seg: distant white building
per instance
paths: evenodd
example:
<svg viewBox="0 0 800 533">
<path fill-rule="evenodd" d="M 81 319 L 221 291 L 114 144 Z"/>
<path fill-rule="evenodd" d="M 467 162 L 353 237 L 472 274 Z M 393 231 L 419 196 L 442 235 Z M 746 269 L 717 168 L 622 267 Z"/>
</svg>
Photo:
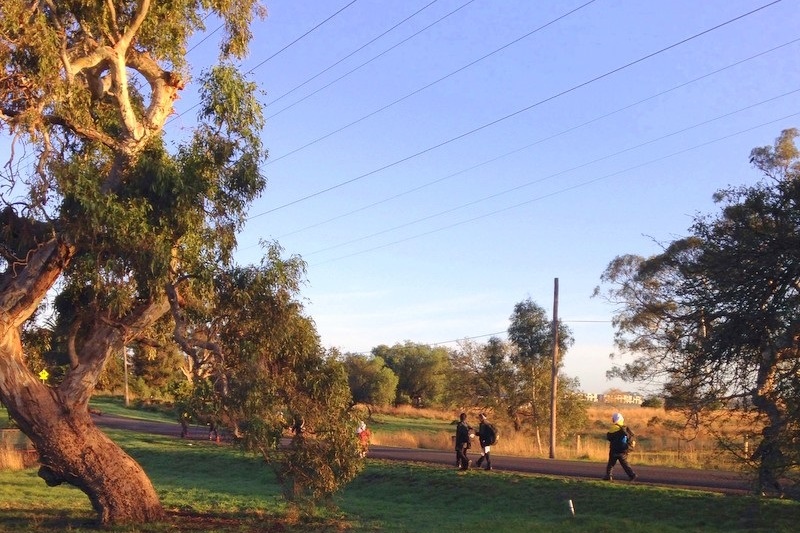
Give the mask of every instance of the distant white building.
<svg viewBox="0 0 800 533">
<path fill-rule="evenodd" d="M 582 393 L 585 400 L 589 402 L 595 403 L 598 402 L 598 397 L 599 395 L 595 393 Z"/>
</svg>

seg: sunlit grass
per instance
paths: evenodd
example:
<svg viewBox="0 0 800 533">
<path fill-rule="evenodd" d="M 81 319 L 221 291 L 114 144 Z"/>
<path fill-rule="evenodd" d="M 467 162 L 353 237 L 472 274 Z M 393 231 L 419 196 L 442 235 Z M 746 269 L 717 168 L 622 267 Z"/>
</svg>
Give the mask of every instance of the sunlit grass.
<svg viewBox="0 0 800 533">
<path fill-rule="evenodd" d="M 671 532 L 686 531 L 793 531 L 800 514 L 800 503 L 775 500 L 762 500 L 748 496 L 731 496 L 695 491 L 673 490 L 625 484 L 617 484 L 498 472 L 486 473 L 479 470 L 459 473 L 452 469 L 414 464 L 370 462 L 368 469 L 336 500 L 355 524 L 354 531 L 377 530 L 391 532 L 456 532 L 599 531 Z M 574 517 L 568 508 L 571 499 L 575 510 Z"/>
<path fill-rule="evenodd" d="M 156 421 L 177 422 L 175 414 L 169 405 L 162 404 L 153 404 L 149 407 L 143 404 L 139 401 L 133 400 L 130 405 L 126 407 L 123 398 L 119 396 L 94 395 L 90 402 L 90 408 L 105 414 L 133 418 L 150 421 Z"/>
<path fill-rule="evenodd" d="M 800 502 L 656 488 L 642 485 L 553 478 L 497 471 L 490 473 L 480 471 L 458 472 L 449 467 L 369 461 L 364 472 L 335 498 L 336 507 L 323 506 L 307 517 L 283 499 L 281 489 L 272 471 L 260 459 L 240 453 L 230 446 L 108 429 L 108 434 L 139 462 L 150 477 L 169 516 L 165 523 L 112 529 L 118 531 L 163 533 L 169 531 L 344 531 L 435 532 L 534 531 L 610 531 L 622 528 L 633 531 L 793 531 L 800 518 Z M 95 514 L 85 494 L 69 486 L 48 488 L 31 467 L 16 471 L 0 470 L 0 531 L 92 531 Z M 450 450 L 456 413 L 410 409 L 375 413 L 370 422 L 375 444 Z M 651 421 L 666 415 L 658 411 L 627 409 L 626 418 L 646 444 L 631 459 L 637 464 L 673 464 L 684 467 L 701 463 L 710 452 Z M 591 410 L 587 433 L 561 444 L 558 457 L 604 461 L 608 450 L 604 435 L 611 409 Z M 501 442 L 493 449 L 498 454 L 538 456 L 532 437 L 501 426 Z M 108 413 L 136 414 L 136 409 L 125 409 L 118 398 L 100 401 Z M 680 443 L 680 450 L 657 449 L 671 446 L 671 438 Z M 569 513 L 568 500 L 572 500 L 576 515 Z"/>
<path fill-rule="evenodd" d="M 20 470 L 24 469 L 24 462 L 22 454 L 16 448 L 5 443 L 0 443 L 0 470 Z"/>
<path fill-rule="evenodd" d="M 110 436 L 122 445 L 148 472 L 170 518 L 164 523 L 113 528 L 108 531 L 143 532 L 207 531 L 230 532 L 260 531 L 319 532 L 474 532 L 583 531 L 684 532 L 793 531 L 800 518 L 800 502 L 657 488 L 644 485 L 568 479 L 496 471 L 489 473 L 478 470 L 460 472 L 448 467 L 369 460 L 365 470 L 333 500 L 335 507 L 323 506 L 306 518 L 281 497 L 281 490 L 272 472 L 258 460 L 224 445 L 111 430 Z M 32 468 L 17 472 L 0 471 L 0 531 L 83 532 L 96 530 L 92 525 L 94 514 L 84 493 L 67 486 L 48 488 Z M 575 516 L 571 514 L 568 503 L 572 499 Z"/>
</svg>

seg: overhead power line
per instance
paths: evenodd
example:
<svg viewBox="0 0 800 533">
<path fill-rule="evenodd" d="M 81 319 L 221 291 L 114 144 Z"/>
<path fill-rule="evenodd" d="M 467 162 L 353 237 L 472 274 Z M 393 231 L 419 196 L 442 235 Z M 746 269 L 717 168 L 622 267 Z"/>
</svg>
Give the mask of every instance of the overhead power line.
<svg viewBox="0 0 800 533">
<path fill-rule="evenodd" d="M 383 204 L 413 193 L 510 156 L 589 125 L 667 94 L 755 59 L 793 44 L 800 42 L 800 37 L 790 41 L 735 62 L 713 71 L 679 84 L 642 99 L 553 134 L 529 143 L 523 146 L 439 178 L 432 180 L 420 185 L 374 202 L 321 221 L 281 235 L 279 239 L 294 235 L 329 223 Z"/>
<path fill-rule="evenodd" d="M 269 120 L 289 109 L 328 88 L 336 83 L 397 48 L 453 15 L 473 2 L 474 0 L 469 1 L 454 9 L 438 19 L 404 39 L 390 47 L 323 86 L 275 113 L 269 116 Z M 339 132 L 397 103 L 397 101 L 374 112 L 327 135 L 326 137 Z M 323 139 L 318 139 L 307 145 L 299 148 L 295 152 L 300 150 Z M 271 162 L 274 162 L 292 154 L 288 153 Z M 424 89 L 423 88 L 403 98 L 404 99 Z"/>
<path fill-rule="evenodd" d="M 708 146 L 754 130 L 786 120 L 800 115 L 800 111 L 798 111 L 719 138 L 684 149 L 611 173 L 584 181 L 568 187 L 499 209 L 487 213 L 394 241 L 313 264 L 312 266 L 330 263 L 410 241 L 502 213 L 567 192 L 593 184 L 631 171 L 640 169 L 676 156 Z"/>
<path fill-rule="evenodd" d="M 250 69 L 246 74 L 250 74 L 254 71 L 298 42 L 337 16 L 345 10 L 354 4 L 358 0 L 353 0 L 347 4 L 324 20 L 313 27 L 285 46 Z"/>
<path fill-rule="evenodd" d="M 394 231 L 475 205 L 513 192 L 517 192 L 524 188 L 574 171 L 666 139 L 736 114 L 785 97 L 800 92 L 799 88 L 767 99 L 683 128 L 638 144 L 592 160 L 559 172 L 521 184 L 487 196 L 411 221 L 367 235 L 305 254 L 306 257 L 345 246 Z"/>
<path fill-rule="evenodd" d="M 353 0 L 321 22 L 316 25 L 268 57 L 246 72 L 247 75 L 251 74 L 257 69 L 295 44 L 343 12 L 346 9 L 354 4 L 358 0 Z M 196 103 L 180 113 L 177 113 L 166 122 L 168 123 L 178 119 L 190 111 L 198 107 L 201 103 Z M 219 26 L 199 42 L 205 41 L 212 34 L 219 30 L 223 26 Z"/>
<path fill-rule="evenodd" d="M 220 23 L 215 29 L 208 33 L 201 39 L 186 51 L 187 55 L 204 42 L 212 36 L 224 26 Z M 203 24 L 213 13 L 208 11 L 202 19 Z"/>
<path fill-rule="evenodd" d="M 224 26 L 220 25 L 210 32 L 206 33 L 206 35 L 200 40 L 187 50 L 187 54 L 191 53 L 195 49 L 221 29 Z"/>
<path fill-rule="evenodd" d="M 459 140 L 560 97 L 575 91 L 656 56 L 756 13 L 780 2 L 782 0 L 776 0 L 731 19 L 634 60 L 544 99 L 511 113 L 444 141 L 371 171 L 270 209 L 248 217 L 249 220 L 281 210 L 366 178 Z"/>
<path fill-rule="evenodd" d="M 497 336 L 507 336 L 508 330 L 496 332 L 463 337 L 446 341 L 441 341 L 429 343 L 424 343 L 434 346 L 457 343 L 458 342 L 466 340 L 472 340 L 482 338 Z M 571 320 L 559 319 L 558 322 L 566 324 L 583 323 L 600 323 L 609 324 L 613 322 L 610 320 Z"/>
<path fill-rule="evenodd" d="M 289 152 L 267 162 L 266 166 L 277 162 L 334 135 L 392 107 L 397 104 L 467 69 L 536 33 L 573 14 L 593 3 L 597 0 L 591 0 L 567 12 L 492 51 L 451 72 L 400 98 L 364 116 Z M 268 118 L 276 117 L 277 113 Z"/>
<path fill-rule="evenodd" d="M 479 339 L 482 338 L 498 336 L 507 336 L 507 330 L 477 335 L 466 336 L 451 340 L 425 343 L 420 343 L 432 346 L 436 346 L 457 343 L 462 341 Z M 581 323 L 601 323 L 608 324 L 613 322 L 610 320 L 569 320 L 559 319 L 559 322 L 566 324 Z M 357 352 L 362 355 L 367 355 L 371 354 L 371 350 L 367 352 Z"/>
<path fill-rule="evenodd" d="M 295 91 L 299 89 L 354 55 L 365 48 L 388 34 L 397 28 L 422 12 L 439 0 L 433 0 L 427 4 L 380 34 L 343 57 L 315 75 L 274 99 L 266 104 L 265 107 L 272 105 Z M 267 118 L 271 118 L 291 107 L 300 101 L 298 101 Z M 475 0 L 471 0 L 457 9 L 460 9 Z M 314 95 L 322 89 L 310 94 Z M 355 72 L 352 69 L 348 74 Z M 336 80 L 342 79 L 344 75 Z M 327 88 L 330 84 L 325 86 Z"/>
</svg>

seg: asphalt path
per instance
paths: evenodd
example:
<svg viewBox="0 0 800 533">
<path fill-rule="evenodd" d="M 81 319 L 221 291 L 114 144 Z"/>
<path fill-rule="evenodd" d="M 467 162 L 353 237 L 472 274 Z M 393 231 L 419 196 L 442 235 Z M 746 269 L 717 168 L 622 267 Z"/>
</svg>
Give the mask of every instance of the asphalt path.
<svg viewBox="0 0 800 533">
<path fill-rule="evenodd" d="M 752 483 L 740 473 L 726 471 L 673 468 L 657 466 L 638 465 L 632 460 L 632 465 L 638 476 L 635 483 L 737 494 L 752 492 Z M 605 472 L 605 462 L 597 462 L 505 456 L 492 451 L 492 470 L 526 473 L 562 477 L 600 480 Z M 455 451 L 448 451 L 376 446 L 370 446 L 368 458 L 445 465 L 455 469 Z M 160 422 L 108 415 L 93 415 L 94 422 L 100 427 L 129 430 L 180 438 L 181 428 L 179 423 Z M 209 435 L 207 426 L 191 425 L 188 440 L 209 440 Z M 613 472 L 618 476 L 612 483 L 630 483 L 618 464 Z M 474 462 L 480 456 L 476 453 L 469 453 Z M 480 472 L 491 476 L 493 472 Z"/>
</svg>

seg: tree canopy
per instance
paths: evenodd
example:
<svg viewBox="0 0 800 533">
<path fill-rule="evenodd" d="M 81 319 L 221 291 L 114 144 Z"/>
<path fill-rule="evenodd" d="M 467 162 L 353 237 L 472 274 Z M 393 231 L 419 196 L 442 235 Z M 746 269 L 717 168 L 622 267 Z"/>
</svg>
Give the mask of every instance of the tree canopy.
<svg viewBox="0 0 800 533">
<path fill-rule="evenodd" d="M 484 344 L 466 340 L 459 343 L 459 348 L 451 354 L 450 390 L 446 398 L 452 403 L 471 406 L 475 405 L 494 412 L 497 417 L 509 420 L 518 432 L 530 427 L 538 437 L 542 423 L 550 419 L 550 398 L 552 367 L 552 320 L 548 319 L 543 308 L 529 298 L 515 304 L 509 323 L 509 342 L 493 336 Z M 559 419 L 558 436 L 562 437 L 582 425 L 585 419 L 585 405 L 578 391 L 579 382 L 559 372 L 557 379 L 557 411 Z M 568 327 L 559 322 L 559 346 L 564 355 L 574 340 Z"/>
<path fill-rule="evenodd" d="M 623 352 L 633 354 L 633 360 L 613 369 L 613 374 L 631 380 L 661 379 L 670 394 L 694 414 L 723 405 L 751 409 L 758 415 L 761 432 L 758 453 L 744 458 L 758 467 L 760 486 L 775 485 L 780 477 L 790 475 L 800 462 L 800 411 L 799 407 L 800 377 L 800 154 L 795 144 L 797 129 L 784 130 L 773 145 L 752 149 L 750 161 L 764 176 L 755 186 L 722 189 L 714 197 L 722 207 L 716 215 L 697 216 L 688 235 L 667 244 L 661 253 L 648 258 L 628 254 L 612 260 L 601 279 L 609 287 L 604 296 L 619 305 L 614 321 L 617 344 Z"/>
<path fill-rule="evenodd" d="M 180 347 L 188 365 L 184 370 L 211 384 L 219 404 L 243 419 L 268 411 L 264 404 L 233 403 L 248 383 L 235 390 L 230 376 L 246 367 L 259 371 L 251 375 L 297 389 L 298 398 L 278 398 L 307 420 L 316 437 L 313 444 L 335 452 L 348 446 L 345 416 L 330 424 L 319 422 L 312 412 L 336 413 L 350 402 L 343 372 L 321 353 L 312 324 L 292 300 L 299 274 L 297 261 L 283 261 L 269 249 L 260 267 L 236 267 L 231 258 L 250 203 L 261 194 L 267 182 L 259 169 L 267 155 L 261 140 L 263 117 L 255 86 L 232 63 L 247 54 L 252 19 L 266 13 L 257 0 L 112 0 L 107 2 L 6 0 L 0 4 L 0 131 L 11 140 L 12 156 L 0 175 L 0 397 L 21 429 L 31 438 L 41 457 L 40 476 L 49 484 L 71 483 L 87 493 L 102 523 L 147 522 L 164 516 L 152 484 L 138 465 L 93 425 L 87 403 L 108 363 L 128 346 L 158 354 L 176 354 L 167 341 Z M 224 29 L 218 62 L 191 81 L 186 57 L 188 38 L 205 29 L 205 20 L 219 22 Z M 189 81 L 198 89 L 197 126 L 173 148 L 164 142 L 164 127 L 174 110 L 174 102 Z M 47 347 L 60 349 L 64 356 L 60 379 L 44 384 L 33 373 Z M 257 342 L 252 336 L 259 320 L 270 334 Z M 349 463 L 333 475 L 346 479 L 353 471 Z M 232 310 L 223 295 L 242 305 L 231 319 Z M 307 457 L 308 448 L 296 442 L 297 457 Z M 277 368 L 288 374 L 269 373 Z"/>
<path fill-rule="evenodd" d="M 372 349 L 372 356 L 381 358 L 386 364 L 398 377 L 397 398 L 398 403 L 411 403 L 416 406 L 438 402 L 445 391 L 447 373 L 449 366 L 449 352 L 447 348 L 430 346 L 407 341 L 402 344 L 396 344 L 391 347 L 384 345 L 380 345 Z"/>
<path fill-rule="evenodd" d="M 508 330 L 509 342 L 516 348 L 510 357 L 517 368 L 525 394 L 518 398 L 519 404 L 518 409 L 525 405 L 530 405 L 530 416 L 537 435 L 542 424 L 549 420 L 550 406 L 549 408 L 551 384 L 553 353 L 553 322 L 548 318 L 545 310 L 528 297 L 514 306 Z M 574 342 L 571 330 L 559 320 L 558 326 L 558 345 L 560 354 L 565 354 Z M 558 362 L 559 370 L 563 365 L 563 357 Z"/>
<path fill-rule="evenodd" d="M 348 381 L 354 402 L 378 406 L 385 406 L 395 401 L 399 379 L 397 375 L 389 368 L 381 357 L 370 357 L 360 354 L 345 354 L 344 361 L 348 376 Z"/>
</svg>

